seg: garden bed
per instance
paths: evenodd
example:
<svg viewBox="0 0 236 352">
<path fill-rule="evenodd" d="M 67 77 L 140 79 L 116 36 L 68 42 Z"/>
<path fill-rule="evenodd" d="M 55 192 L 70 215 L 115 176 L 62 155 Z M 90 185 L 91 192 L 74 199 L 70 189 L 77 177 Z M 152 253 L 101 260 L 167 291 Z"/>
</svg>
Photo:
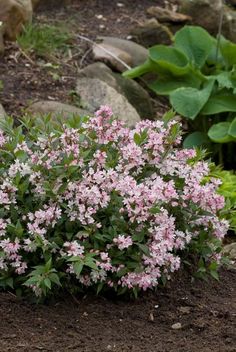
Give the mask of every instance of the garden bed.
<svg viewBox="0 0 236 352">
<path fill-rule="evenodd" d="M 222 270 L 220 277 L 220 282 L 213 280 L 206 282 L 199 280 L 191 283 L 191 277 L 185 273 L 176 274 L 175 280 L 164 289 L 160 289 L 155 293 L 149 293 L 135 301 L 114 300 L 90 295 L 74 299 L 70 295 L 57 303 L 36 306 L 20 300 L 8 293 L 0 294 L 0 351 L 24 352 L 43 351 L 51 351 L 64 352 L 68 351 L 89 352 L 103 352 L 107 351 L 126 352 L 130 351 L 141 352 L 199 352 L 236 352 L 236 271 L 228 271 Z M 182 328 L 174 330 L 172 325 L 180 322 Z"/>
<path fill-rule="evenodd" d="M 46 305 L 36 305 L 19 298 L 8 292 L 0 294 L 0 351 L 59 351 L 99 352 L 108 351 L 127 352 L 125 351 L 146 352 L 193 352 L 201 350 L 203 352 L 236 352 L 236 270 L 221 270 L 219 282 L 212 279 L 206 282 L 201 280 L 193 281 L 191 276 L 184 271 L 175 274 L 172 282 L 168 283 L 166 288 L 159 288 L 156 293 L 148 293 L 133 301 L 122 299 L 107 298 L 90 295 L 84 296 L 69 296 Z M 63 62 L 57 72 L 61 79 L 56 79 L 30 57 L 19 51 L 16 44 L 8 43 L 4 57 L 0 59 L 0 78 L 3 82 L 4 89 L 1 93 L 0 100 L 7 112 L 15 116 L 20 116 L 21 109 L 27 106 L 30 100 L 37 99 L 56 100 L 71 103 L 77 70 L 91 62 L 91 56 L 84 55 L 88 48 L 86 42 L 78 41 L 77 55 L 67 62 Z M 127 38 L 133 25 L 140 22 L 145 17 L 145 8 L 154 5 L 163 5 L 163 0 L 150 0 L 122 1 L 123 6 L 117 6 L 117 2 L 107 1 L 82 0 L 73 2 L 67 9 L 57 9 L 43 8 L 36 14 L 36 22 L 52 24 L 55 20 L 65 22 L 75 33 L 78 25 L 82 34 L 93 39 L 99 34 Z M 97 16 L 102 14 L 107 20 L 103 22 Z M 102 23 L 105 27 L 101 28 Z"/>
</svg>

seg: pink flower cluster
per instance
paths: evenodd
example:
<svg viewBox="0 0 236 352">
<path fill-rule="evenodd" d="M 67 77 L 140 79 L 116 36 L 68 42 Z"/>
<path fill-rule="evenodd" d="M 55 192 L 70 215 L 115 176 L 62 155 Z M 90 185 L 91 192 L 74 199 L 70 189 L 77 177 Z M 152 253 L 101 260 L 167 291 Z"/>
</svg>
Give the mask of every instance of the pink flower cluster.
<svg viewBox="0 0 236 352">
<path fill-rule="evenodd" d="M 112 110 L 106 106 L 97 111 L 96 116 L 84 122 L 78 130 L 65 125 L 60 133 L 53 131 L 47 136 L 39 135 L 37 140 L 30 140 L 30 135 L 14 149 L 13 157 L 0 175 L 0 208 L 1 212 L 0 227 L 0 271 L 25 275 L 29 273 L 37 256 L 38 264 L 42 263 L 43 253 L 47 252 L 53 259 L 56 268 L 68 276 L 75 275 L 79 283 L 88 286 L 100 283 L 118 289 L 124 287 L 146 289 L 157 286 L 161 275 L 167 277 L 180 267 L 179 251 L 184 249 L 203 232 L 207 234 L 208 238 L 223 238 L 228 228 L 227 221 L 219 219 L 218 212 L 224 207 L 224 198 L 216 193 L 218 181 L 214 179 L 206 181 L 210 169 L 206 162 L 197 160 L 195 150 L 183 150 L 179 148 L 181 137 L 172 138 L 172 131 L 177 122 L 172 121 L 167 124 L 161 121 L 143 121 L 137 124 L 134 129 L 127 128 L 123 122 L 112 118 Z M 8 138 L 0 130 L 0 147 L 4 148 L 5 142 Z M 83 264 L 77 276 L 76 259 Z M 17 158 L 19 150 L 25 153 L 25 160 Z M 31 264 L 32 251 L 36 256 Z M 26 181 L 28 186 L 21 190 Z"/>
</svg>

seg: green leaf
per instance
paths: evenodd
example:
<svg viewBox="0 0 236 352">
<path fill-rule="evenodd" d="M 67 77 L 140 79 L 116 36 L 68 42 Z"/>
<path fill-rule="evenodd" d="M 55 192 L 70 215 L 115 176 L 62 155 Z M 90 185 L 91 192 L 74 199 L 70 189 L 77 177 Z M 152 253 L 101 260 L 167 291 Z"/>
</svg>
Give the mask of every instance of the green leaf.
<svg viewBox="0 0 236 352">
<path fill-rule="evenodd" d="M 125 77 L 130 78 L 135 78 L 141 76 L 146 73 L 151 72 L 154 70 L 153 63 L 148 59 L 145 63 L 134 68 L 130 70 L 125 71 L 122 75 Z"/>
<path fill-rule="evenodd" d="M 51 281 L 52 282 L 59 286 L 61 286 L 60 280 L 57 274 L 53 273 L 52 272 L 49 276 L 49 278 Z"/>
<path fill-rule="evenodd" d="M 217 271 L 213 270 L 211 270 L 210 273 L 211 276 L 218 281 L 219 281 L 219 276 Z"/>
<path fill-rule="evenodd" d="M 235 44 L 221 36 L 220 39 L 220 51 L 223 57 L 225 62 L 228 67 L 229 68 L 233 67 L 234 64 L 236 64 L 236 44 Z"/>
<path fill-rule="evenodd" d="M 234 119 L 231 123 L 229 127 L 228 134 L 232 137 L 236 139 L 236 118 L 234 118 Z"/>
<path fill-rule="evenodd" d="M 51 291 L 51 282 L 49 278 L 45 278 L 43 281 L 43 282 L 47 288 L 49 288 Z"/>
<path fill-rule="evenodd" d="M 150 254 L 148 246 L 143 244 L 137 243 L 138 246 L 145 255 L 150 256 Z"/>
<path fill-rule="evenodd" d="M 235 112 L 236 110 L 236 95 L 234 95 L 229 93 L 227 94 L 218 94 L 210 97 L 208 101 L 202 110 L 201 113 L 205 115 L 212 115 L 224 112 Z"/>
<path fill-rule="evenodd" d="M 187 87 L 200 88 L 200 84 L 202 83 L 202 79 L 201 79 L 195 75 L 193 71 L 191 74 L 185 75 L 178 77 L 170 74 L 168 75 L 158 77 L 158 79 L 148 84 L 148 87 L 152 90 L 157 94 L 162 95 L 168 95 L 174 91 L 175 90 L 181 87 Z"/>
<path fill-rule="evenodd" d="M 181 50 L 189 59 L 194 65 L 200 68 L 205 64 L 207 58 L 211 52 L 212 49 L 215 42 L 215 39 L 209 35 L 207 31 L 200 27 L 194 26 L 186 26 L 180 30 L 176 33 L 174 42 L 175 47 Z"/>
<path fill-rule="evenodd" d="M 73 268 L 76 275 L 78 276 L 80 275 L 83 268 L 83 263 L 79 262 L 75 262 L 74 264 L 73 262 Z"/>
<path fill-rule="evenodd" d="M 213 141 L 219 143 L 226 143 L 230 142 L 234 140 L 233 137 L 229 136 L 228 133 L 230 125 L 230 123 L 228 122 L 222 122 L 215 124 L 209 129 L 208 134 L 209 138 Z"/>
<path fill-rule="evenodd" d="M 204 144 L 205 144 L 209 143 L 209 139 L 207 135 L 207 134 L 204 133 L 199 131 L 197 131 L 190 134 L 185 138 L 183 143 L 183 147 L 189 149 L 202 146 Z"/>
<path fill-rule="evenodd" d="M 155 71 L 158 72 L 163 73 L 165 72 L 173 74 L 174 76 L 178 76 L 185 75 L 190 69 L 187 57 L 179 50 L 175 48 L 169 46 L 161 45 L 155 45 L 149 49 L 149 57 L 152 62 L 152 66 L 155 67 Z"/>
<path fill-rule="evenodd" d="M 194 88 L 188 87 L 184 88 L 180 88 L 176 90 L 170 94 L 170 102 L 173 108 L 180 114 L 193 120 L 200 112 L 208 100 L 212 91 L 213 87 L 215 81 L 213 79 L 208 81 L 205 85 L 203 89 L 199 90 Z"/>
</svg>

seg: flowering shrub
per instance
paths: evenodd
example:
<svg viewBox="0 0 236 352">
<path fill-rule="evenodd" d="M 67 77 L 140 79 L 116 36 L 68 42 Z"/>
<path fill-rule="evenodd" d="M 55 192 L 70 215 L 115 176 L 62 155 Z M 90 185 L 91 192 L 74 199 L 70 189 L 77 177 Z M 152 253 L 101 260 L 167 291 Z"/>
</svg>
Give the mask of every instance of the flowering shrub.
<svg viewBox="0 0 236 352">
<path fill-rule="evenodd" d="M 181 140 L 179 124 L 175 121 L 142 121 L 132 129 L 126 127 L 123 122 L 113 118 L 110 108 L 102 107 L 93 118 L 72 117 L 64 124 L 51 121 L 49 116 L 36 120 L 25 118 L 20 127 L 14 128 L 12 120 L 8 119 L 0 133 L 0 286 L 24 290 L 33 290 L 36 295 L 45 295 L 56 292 L 60 286 L 71 290 L 93 286 L 99 291 L 104 288 L 112 288 L 120 294 L 130 289 L 136 294 L 140 290 L 156 287 L 160 281 L 166 279 L 180 267 L 180 253 L 185 250 L 196 255 L 200 263 L 199 272 L 209 269 L 212 275 L 216 276 L 216 267 L 220 257 L 219 245 L 228 228 L 227 221 L 219 219 L 218 212 L 224 205 L 224 198 L 216 193 L 219 181 L 215 179 L 204 181 L 209 172 L 208 164 L 201 160 L 202 156 L 194 150 L 183 150 L 179 148 Z"/>
</svg>

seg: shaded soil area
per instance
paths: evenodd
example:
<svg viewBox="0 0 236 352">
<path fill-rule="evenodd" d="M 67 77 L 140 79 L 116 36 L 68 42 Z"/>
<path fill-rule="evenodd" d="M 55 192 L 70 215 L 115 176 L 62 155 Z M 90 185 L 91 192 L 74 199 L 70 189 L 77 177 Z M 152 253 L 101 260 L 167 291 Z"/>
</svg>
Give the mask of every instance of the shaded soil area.
<svg viewBox="0 0 236 352">
<path fill-rule="evenodd" d="M 113 36 L 123 38 L 127 38 L 132 28 L 147 18 L 146 9 L 151 6 L 156 5 L 164 5 L 164 0 L 137 0 L 133 1 L 127 0 L 118 1 L 104 0 L 72 0 L 70 5 L 64 6 L 55 5 L 51 6 L 46 2 L 44 6 L 38 8 L 33 20 L 37 23 L 54 25 L 58 23 L 70 30 L 74 37 L 70 56 L 55 63 L 60 67 L 56 70 L 57 78 L 55 79 L 55 70 L 51 70 L 45 67 L 45 63 L 50 62 L 50 59 L 46 60 L 41 60 L 33 55 L 27 55 L 18 47 L 17 43 L 7 43 L 6 50 L 4 57 L 0 57 L 0 79 L 3 83 L 4 88 L 0 93 L 0 101 L 8 114 L 18 117 L 32 101 L 43 100 L 54 100 L 66 103 L 73 103 L 72 97 L 76 84 L 76 72 L 81 68 L 92 62 L 90 46 L 87 42 L 79 38 L 78 35 L 84 36 L 93 40 L 100 35 Z"/>
<path fill-rule="evenodd" d="M 178 273 L 174 280 L 164 289 L 160 289 L 155 293 L 149 293 L 135 301 L 110 300 L 105 298 L 90 296 L 72 299 L 71 296 L 55 304 L 45 305 L 35 305 L 19 300 L 10 294 L 0 293 L 0 351 L 24 352 L 39 351 L 54 351 L 103 352 L 107 351 L 126 352 L 130 351 L 139 352 L 236 352 L 236 270 L 221 271 L 221 281 L 191 281 L 191 277 L 184 273 Z M 176 330 L 171 326 L 180 322 L 181 328 Z"/>
</svg>

